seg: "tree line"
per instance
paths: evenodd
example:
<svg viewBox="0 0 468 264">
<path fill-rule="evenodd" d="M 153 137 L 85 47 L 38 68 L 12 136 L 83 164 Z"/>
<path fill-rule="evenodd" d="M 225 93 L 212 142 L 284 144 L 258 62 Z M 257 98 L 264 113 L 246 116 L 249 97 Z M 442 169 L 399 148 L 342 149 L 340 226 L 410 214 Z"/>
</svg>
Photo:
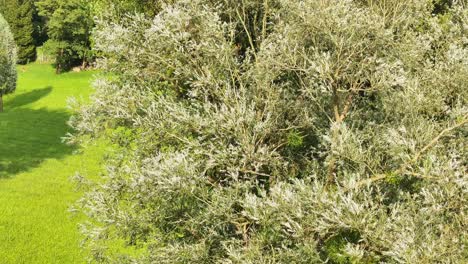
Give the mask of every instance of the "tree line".
<svg viewBox="0 0 468 264">
<path fill-rule="evenodd" d="M 112 1 L 106 0 L 0 0 L 0 12 L 9 24 L 18 48 L 18 64 L 25 64 L 35 61 L 37 57 L 37 48 L 43 45 L 43 51 L 52 57 L 58 73 L 66 71 L 75 66 L 85 67 L 96 58 L 92 50 L 92 42 L 91 33 L 94 26 L 93 16 L 101 14 L 104 9 L 113 9 L 118 13 L 123 14 L 127 12 L 145 12 L 149 14 L 154 14 L 154 7 L 158 1 L 152 0 Z"/>
<path fill-rule="evenodd" d="M 162 7 L 162 3 L 169 4 L 176 1 L 139 0 L 20 0 L 0 0 L 0 12 L 9 24 L 14 36 L 18 49 L 18 64 L 25 64 L 35 61 L 37 57 L 37 47 L 43 46 L 43 51 L 53 59 L 57 72 L 68 71 L 71 67 L 80 65 L 84 68 L 97 57 L 92 48 L 92 31 L 94 27 L 94 18 L 106 13 L 112 13 L 113 18 L 122 18 L 127 14 L 136 12 L 143 13 L 149 17 L 155 16 Z M 441 13 L 451 5 L 452 0 L 434 0 L 434 13 Z M 248 14 L 254 16 L 256 14 Z"/>
</svg>

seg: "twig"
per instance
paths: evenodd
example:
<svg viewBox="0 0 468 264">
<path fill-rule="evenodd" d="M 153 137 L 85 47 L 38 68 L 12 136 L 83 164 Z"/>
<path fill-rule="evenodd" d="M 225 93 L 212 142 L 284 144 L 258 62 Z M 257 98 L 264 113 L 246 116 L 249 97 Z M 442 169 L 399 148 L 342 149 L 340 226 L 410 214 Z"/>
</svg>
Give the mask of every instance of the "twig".
<svg viewBox="0 0 468 264">
<path fill-rule="evenodd" d="M 271 175 L 267 174 L 254 171 L 250 170 L 239 170 L 239 172 L 246 173 L 248 173 L 260 176 L 269 177 L 269 178 L 272 177 Z"/>
</svg>

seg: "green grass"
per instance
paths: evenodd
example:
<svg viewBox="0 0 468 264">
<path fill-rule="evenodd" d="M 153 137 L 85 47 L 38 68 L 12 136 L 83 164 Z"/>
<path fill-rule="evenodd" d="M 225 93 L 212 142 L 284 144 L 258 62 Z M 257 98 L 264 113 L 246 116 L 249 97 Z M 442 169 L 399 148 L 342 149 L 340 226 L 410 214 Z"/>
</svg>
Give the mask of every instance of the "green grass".
<svg viewBox="0 0 468 264">
<path fill-rule="evenodd" d="M 90 83 L 93 72 L 71 73 L 56 75 L 50 65 L 31 64 L 19 67 L 19 79 L 17 93 L 5 97 L 5 112 L 0 114 L 0 263 L 4 264 L 15 263 L 85 263 L 86 254 L 80 247 L 81 239 L 77 223 L 81 220 L 80 216 L 74 216 L 68 211 L 70 207 L 80 196 L 69 179 L 77 170 L 91 174 L 99 174 L 100 160 L 103 151 L 99 148 L 91 149 L 77 155 L 74 147 L 63 144 L 61 138 L 70 130 L 66 124 L 71 114 L 66 107 L 67 98 L 71 96 L 87 98 L 91 92 Z"/>
</svg>

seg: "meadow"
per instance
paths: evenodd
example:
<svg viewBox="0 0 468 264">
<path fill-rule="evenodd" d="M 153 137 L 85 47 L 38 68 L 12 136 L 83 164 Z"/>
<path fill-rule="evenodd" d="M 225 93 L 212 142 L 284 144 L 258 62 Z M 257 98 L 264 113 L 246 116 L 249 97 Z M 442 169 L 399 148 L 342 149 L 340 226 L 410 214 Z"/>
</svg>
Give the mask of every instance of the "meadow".
<svg viewBox="0 0 468 264">
<path fill-rule="evenodd" d="M 71 214 L 70 209 L 75 201 L 80 197 L 80 193 L 70 178 L 78 171 L 90 174 L 99 174 L 101 151 L 98 147 L 83 151 L 63 143 L 62 138 L 70 129 L 66 123 L 72 113 L 67 108 L 68 97 L 88 98 L 92 91 L 90 84 L 92 77 L 95 73 L 91 71 L 56 75 L 51 65 L 30 64 L 18 67 L 19 78 L 17 92 L 5 97 L 5 112 L 0 114 L 0 264 L 33 263 L 84 263 L 86 254 L 80 247 L 81 240 L 78 225 L 83 216 Z"/>
</svg>

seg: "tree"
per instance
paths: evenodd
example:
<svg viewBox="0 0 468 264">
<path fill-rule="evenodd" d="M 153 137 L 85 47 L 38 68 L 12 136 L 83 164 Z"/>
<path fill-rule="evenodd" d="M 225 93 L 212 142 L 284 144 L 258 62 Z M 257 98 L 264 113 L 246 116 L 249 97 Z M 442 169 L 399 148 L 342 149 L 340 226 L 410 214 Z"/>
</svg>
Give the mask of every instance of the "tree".
<svg viewBox="0 0 468 264">
<path fill-rule="evenodd" d="M 8 22 L 13 33 L 18 49 L 18 63 L 23 64 L 34 61 L 36 57 L 36 50 L 35 41 L 33 37 L 34 30 L 33 19 L 34 8 L 32 0 L 1 0 L 0 11 Z"/>
<path fill-rule="evenodd" d="M 468 108 L 466 82 L 468 59 L 467 33 L 468 9 L 462 1 L 455 1 L 442 13 L 434 12 L 432 1 L 420 0 L 370 1 L 364 0 L 334 1 L 251 0 L 233 1 L 180 0 L 164 6 L 152 20 L 139 14 L 115 19 L 102 18 L 96 25 L 95 47 L 102 56 L 103 77 L 96 81 L 96 93 L 90 105 L 76 104 L 77 115 L 71 121 L 77 133 L 69 139 L 73 142 L 111 142 L 114 149 L 107 157 L 105 178 L 93 183 L 91 179 L 80 181 L 89 188 L 80 204 L 91 220 L 82 226 L 95 260 L 109 263 L 461 263 L 466 257 L 466 206 L 468 178 L 466 172 Z"/>
<path fill-rule="evenodd" d="M 81 64 L 83 67 L 92 58 L 91 47 L 90 33 L 93 27 L 93 24 L 89 2 L 84 0 L 43 0 L 35 3 L 39 10 L 39 14 L 45 18 L 49 39 L 44 45 L 46 50 L 55 55 L 55 64 L 57 73 L 68 70 L 73 66 Z"/>
<path fill-rule="evenodd" d="M 10 93 L 14 92 L 16 88 L 16 80 L 17 76 L 16 69 L 16 48 L 14 40 L 8 24 L 0 13 L 0 112 L 3 112 L 3 96 Z"/>
<path fill-rule="evenodd" d="M 46 18 L 39 15 L 38 7 L 34 4 L 33 9 L 34 7 L 33 18 L 33 22 L 34 28 L 33 39 L 34 37 L 36 47 L 44 46 L 42 45 L 48 40 L 46 22 Z M 35 3 L 36 1 L 33 2 Z"/>
</svg>

